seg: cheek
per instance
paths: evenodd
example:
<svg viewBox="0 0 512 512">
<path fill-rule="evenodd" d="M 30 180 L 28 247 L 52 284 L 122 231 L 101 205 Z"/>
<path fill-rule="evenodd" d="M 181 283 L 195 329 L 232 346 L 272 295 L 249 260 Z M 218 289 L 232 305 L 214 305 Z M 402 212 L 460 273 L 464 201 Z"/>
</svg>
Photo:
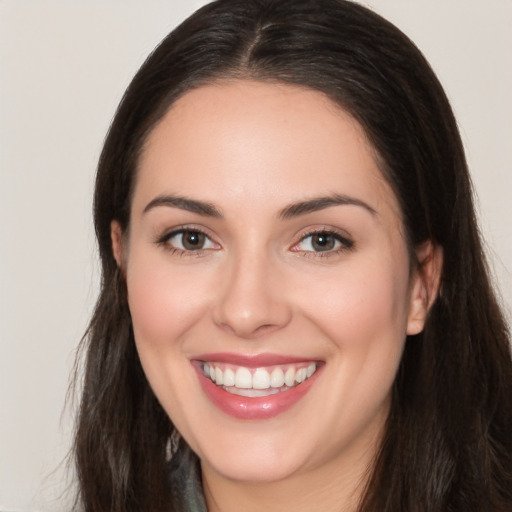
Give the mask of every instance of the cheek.
<svg viewBox="0 0 512 512">
<path fill-rule="evenodd" d="M 329 381 L 331 388 L 339 391 L 326 396 L 326 406 L 338 411 L 343 403 L 342 411 L 333 422 L 333 429 L 340 432 L 340 436 L 344 437 L 347 431 L 356 432 L 361 430 L 367 421 L 386 410 L 390 391 L 400 362 L 406 337 L 406 331 L 409 295 L 407 258 L 402 266 L 401 259 L 386 258 L 382 256 L 360 261 L 362 265 L 347 265 L 347 270 L 340 268 L 330 280 L 323 280 L 328 286 L 320 286 L 320 281 L 312 279 L 307 285 L 308 295 L 304 294 L 302 305 L 310 321 L 322 330 L 325 339 L 329 343 L 330 365 Z M 347 425 L 352 425 L 353 429 L 347 429 Z"/>
<path fill-rule="evenodd" d="M 303 309 L 310 312 L 311 317 L 317 318 L 317 323 L 326 330 L 329 338 L 345 345 L 355 345 L 362 348 L 374 340 L 402 341 L 405 335 L 409 302 L 407 266 L 384 259 L 375 259 L 357 266 L 352 265 L 345 270 L 341 269 L 327 281 L 312 279 L 301 288 L 307 291 L 302 300 Z"/>
<path fill-rule="evenodd" d="M 158 260 L 152 261 L 146 260 L 139 262 L 135 254 L 129 264 L 127 276 L 128 298 L 136 342 L 139 350 L 149 345 L 153 349 L 168 349 L 179 342 L 183 333 L 196 323 L 204 314 L 207 302 L 208 289 L 212 288 L 207 276 L 198 279 L 197 270 L 193 270 L 189 267 L 174 268 Z"/>
<path fill-rule="evenodd" d="M 184 346 L 187 332 L 195 332 L 196 326 L 205 315 L 207 298 L 206 291 L 211 285 L 206 275 L 201 279 L 197 279 L 198 270 L 172 268 L 169 264 L 158 257 L 149 262 L 147 256 L 139 260 L 132 250 L 127 275 L 128 299 L 137 351 L 145 374 L 155 394 L 165 410 L 176 424 L 181 426 L 187 431 L 186 423 L 190 413 L 190 396 L 178 391 L 182 389 L 194 389 L 195 375 L 190 370 L 190 363 L 184 355 Z"/>
</svg>

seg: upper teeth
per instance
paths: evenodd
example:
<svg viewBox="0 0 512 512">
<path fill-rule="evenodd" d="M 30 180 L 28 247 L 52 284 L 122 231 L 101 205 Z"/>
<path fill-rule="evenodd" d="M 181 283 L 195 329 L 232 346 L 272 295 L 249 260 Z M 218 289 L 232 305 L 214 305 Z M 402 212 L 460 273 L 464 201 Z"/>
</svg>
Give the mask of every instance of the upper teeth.
<svg viewBox="0 0 512 512">
<path fill-rule="evenodd" d="M 280 388 L 284 386 L 291 387 L 302 382 L 311 376 L 316 370 L 317 366 L 315 362 L 311 362 L 305 365 L 303 364 L 250 369 L 245 367 L 236 367 L 214 362 L 206 363 L 203 364 L 203 373 L 219 386 L 232 387 L 243 389 L 253 389 L 262 390 L 272 388 Z"/>
</svg>

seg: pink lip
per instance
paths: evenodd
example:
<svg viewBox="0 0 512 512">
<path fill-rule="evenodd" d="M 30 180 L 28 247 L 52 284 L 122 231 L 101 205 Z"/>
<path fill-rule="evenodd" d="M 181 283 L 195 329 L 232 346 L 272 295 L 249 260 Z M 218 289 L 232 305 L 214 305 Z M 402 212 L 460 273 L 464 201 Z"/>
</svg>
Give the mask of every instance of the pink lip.
<svg viewBox="0 0 512 512">
<path fill-rule="evenodd" d="M 233 394 L 216 385 L 204 375 L 201 364 L 192 364 L 196 369 L 201 386 L 203 390 L 212 403 L 225 413 L 238 419 L 247 420 L 260 420 L 272 418 L 286 411 L 304 397 L 314 384 L 323 367 L 322 364 L 311 377 L 300 384 L 286 391 L 263 397 L 246 397 Z M 206 360 L 228 362 L 236 365 L 240 359 L 236 356 L 228 361 L 224 358 L 216 358 L 210 359 L 211 353 Z M 272 364 L 265 357 L 265 363 L 257 363 L 261 366 L 269 366 L 273 364 L 280 364 L 281 358 L 277 363 L 275 358 L 271 358 Z M 292 361 L 287 357 L 285 362 L 301 362 L 306 360 Z"/>
<path fill-rule="evenodd" d="M 254 368 L 284 364 L 295 364 L 315 360 L 310 358 L 300 358 L 275 354 L 265 354 L 250 355 L 250 356 L 231 353 L 209 353 L 195 356 L 193 359 L 198 361 L 215 362 L 222 362 L 250 368 Z"/>
</svg>

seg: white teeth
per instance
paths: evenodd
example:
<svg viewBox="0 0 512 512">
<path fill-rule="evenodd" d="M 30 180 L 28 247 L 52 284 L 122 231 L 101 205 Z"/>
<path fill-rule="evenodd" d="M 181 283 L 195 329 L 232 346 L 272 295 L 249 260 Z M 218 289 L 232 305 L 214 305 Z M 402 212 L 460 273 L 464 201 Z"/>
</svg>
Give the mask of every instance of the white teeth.
<svg viewBox="0 0 512 512">
<path fill-rule="evenodd" d="M 234 371 L 229 368 L 227 368 L 224 372 L 223 381 L 223 385 L 228 387 L 235 386 L 235 375 Z"/>
<path fill-rule="evenodd" d="M 221 369 L 217 367 L 215 370 L 215 381 L 217 385 L 222 385 L 223 383 L 223 373 Z"/>
<path fill-rule="evenodd" d="M 303 382 L 306 378 L 307 374 L 307 368 L 301 368 L 296 372 L 295 379 L 296 382 L 299 383 Z"/>
<path fill-rule="evenodd" d="M 293 386 L 295 383 L 295 370 L 293 367 L 289 367 L 284 376 L 285 380 L 285 384 L 289 387 Z"/>
<path fill-rule="evenodd" d="M 229 393 L 239 395 L 239 396 L 254 397 L 268 396 L 270 395 L 279 393 L 282 390 L 276 389 L 259 390 L 255 389 L 239 389 L 235 387 L 231 387 L 229 388 L 225 388 Z"/>
<path fill-rule="evenodd" d="M 247 368 L 241 367 L 237 369 L 235 379 L 235 386 L 238 388 L 248 389 L 252 388 L 252 376 L 250 372 Z"/>
<path fill-rule="evenodd" d="M 264 369 L 259 368 L 255 372 L 252 377 L 252 389 L 268 389 L 270 386 L 270 376 L 268 372 Z"/>
<path fill-rule="evenodd" d="M 278 388 L 283 386 L 285 381 L 284 374 L 284 373 L 281 368 L 275 368 L 272 372 L 270 376 L 270 384 L 272 388 Z"/>
<path fill-rule="evenodd" d="M 307 367 L 303 366 L 299 368 L 295 366 L 290 366 L 284 371 L 282 367 L 276 366 L 270 371 L 265 368 L 256 368 L 252 374 L 250 369 L 243 367 L 234 368 L 228 367 L 222 368 L 222 364 L 216 363 L 203 363 L 203 371 L 206 377 L 219 386 L 223 386 L 228 391 L 245 396 L 263 396 L 284 390 L 279 388 L 283 388 L 287 389 L 299 384 L 312 376 L 315 372 L 317 368 L 316 363 L 311 362 Z M 254 392 L 243 391 L 239 392 L 238 390 L 254 390 Z"/>
</svg>

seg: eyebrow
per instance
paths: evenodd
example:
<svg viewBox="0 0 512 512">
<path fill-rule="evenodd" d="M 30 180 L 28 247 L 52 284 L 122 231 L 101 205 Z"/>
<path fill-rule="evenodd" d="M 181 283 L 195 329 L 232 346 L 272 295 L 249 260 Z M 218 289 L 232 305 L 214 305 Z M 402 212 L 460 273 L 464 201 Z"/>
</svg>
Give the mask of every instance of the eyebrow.
<svg viewBox="0 0 512 512">
<path fill-rule="evenodd" d="M 144 214 L 156 207 L 163 206 L 176 208 L 199 214 L 205 216 L 217 218 L 223 218 L 220 210 L 211 203 L 187 198 L 181 196 L 167 195 L 163 195 L 155 198 L 147 204 L 143 211 Z"/>
<path fill-rule="evenodd" d="M 304 201 L 294 203 L 286 207 L 280 211 L 279 216 L 283 220 L 288 219 L 322 210 L 330 207 L 342 205 L 350 205 L 362 207 L 374 216 L 377 215 L 376 210 L 362 200 L 345 195 L 333 194 L 333 195 L 314 198 Z"/>
<path fill-rule="evenodd" d="M 330 207 L 342 205 L 351 205 L 358 206 L 363 208 L 373 215 L 377 215 L 377 211 L 363 201 L 346 195 L 333 194 L 329 196 L 324 196 L 311 199 L 290 204 L 280 211 L 278 217 L 285 220 L 322 210 Z M 143 211 L 144 214 L 154 208 L 162 206 L 177 208 L 213 218 L 223 218 L 221 211 L 213 204 L 208 202 L 187 198 L 182 196 L 168 195 L 162 195 L 155 198 L 147 204 Z"/>
</svg>

